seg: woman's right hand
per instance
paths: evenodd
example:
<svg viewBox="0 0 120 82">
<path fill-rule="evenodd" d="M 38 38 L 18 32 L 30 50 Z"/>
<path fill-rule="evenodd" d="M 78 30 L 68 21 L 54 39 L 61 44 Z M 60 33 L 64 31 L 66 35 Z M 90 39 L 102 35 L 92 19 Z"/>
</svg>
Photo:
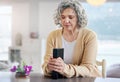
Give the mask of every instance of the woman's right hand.
<svg viewBox="0 0 120 82">
<path fill-rule="evenodd" d="M 63 60 L 61 60 L 63 59 L 59 57 L 57 58 L 53 58 L 51 57 L 48 63 L 48 65 L 47 65 L 49 70 L 51 71 L 55 71 L 61 73 L 63 72 L 65 64 Z"/>
</svg>

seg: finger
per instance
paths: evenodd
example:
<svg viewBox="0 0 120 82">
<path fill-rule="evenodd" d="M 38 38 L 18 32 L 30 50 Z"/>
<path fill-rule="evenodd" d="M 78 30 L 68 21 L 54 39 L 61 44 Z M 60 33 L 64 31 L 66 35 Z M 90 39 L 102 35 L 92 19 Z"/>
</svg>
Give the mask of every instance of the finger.
<svg viewBox="0 0 120 82">
<path fill-rule="evenodd" d="M 58 61 L 59 63 L 59 60 L 55 58 L 50 58 L 49 62 L 55 64 L 56 62 L 56 65 Z"/>
<path fill-rule="evenodd" d="M 51 71 L 53 71 L 53 69 L 52 65 L 48 64 L 48 69 Z"/>
<path fill-rule="evenodd" d="M 62 60 L 64 60 L 60 57 L 59 57 L 56 59 Z"/>
<path fill-rule="evenodd" d="M 58 62 L 64 62 L 62 58 L 60 57 L 57 58 Z"/>
<path fill-rule="evenodd" d="M 50 65 L 60 66 L 61 65 L 60 62 L 50 61 L 49 64 Z"/>
<path fill-rule="evenodd" d="M 63 59 L 59 57 L 58 60 L 58 61 L 60 65 L 64 65 L 64 63 Z"/>
<path fill-rule="evenodd" d="M 50 55 L 51 60 L 52 58 L 54 57 Z"/>
<path fill-rule="evenodd" d="M 62 73 L 64 69 L 64 65 L 63 64 L 58 66 L 58 65 L 49 64 L 48 68 L 49 66 L 49 70 L 54 71 L 61 73 Z"/>
<path fill-rule="evenodd" d="M 49 65 L 50 69 L 55 70 L 53 71 L 57 70 L 61 70 L 61 67 L 53 65 Z"/>
<path fill-rule="evenodd" d="M 64 68 L 64 63 L 55 64 L 57 63 L 53 64 L 48 64 L 53 68 L 51 69 L 63 70 Z"/>
<path fill-rule="evenodd" d="M 63 71 L 62 68 L 63 67 L 53 67 L 55 68 L 51 68 L 55 71 L 61 73 Z"/>
<path fill-rule="evenodd" d="M 51 70 L 61 70 L 61 66 L 59 66 L 48 64 L 48 69 Z"/>
<path fill-rule="evenodd" d="M 49 68 L 53 70 L 63 70 L 64 68 L 64 61 L 60 58 L 54 59 L 54 58 L 50 60 L 49 64 Z"/>
<path fill-rule="evenodd" d="M 52 70 L 60 68 L 58 67 L 60 66 L 58 66 L 55 64 L 51 62 L 49 62 L 47 66 L 49 70 Z"/>
</svg>

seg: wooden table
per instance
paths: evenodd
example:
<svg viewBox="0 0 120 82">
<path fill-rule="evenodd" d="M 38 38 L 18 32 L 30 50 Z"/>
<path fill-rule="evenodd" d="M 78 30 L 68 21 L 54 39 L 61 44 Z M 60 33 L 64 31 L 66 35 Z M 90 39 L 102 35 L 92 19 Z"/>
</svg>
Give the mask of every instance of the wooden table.
<svg viewBox="0 0 120 82">
<path fill-rule="evenodd" d="M 83 78 L 79 77 L 77 78 L 73 78 L 65 79 L 67 78 L 62 79 L 58 79 L 54 80 L 56 79 L 50 79 L 52 78 L 45 77 L 41 74 L 37 73 L 32 73 L 30 76 L 30 82 L 120 82 L 120 78 Z M 5 72 L 0 72 L 0 82 L 17 82 L 16 79 L 17 78 L 15 78 L 13 73 Z"/>
</svg>

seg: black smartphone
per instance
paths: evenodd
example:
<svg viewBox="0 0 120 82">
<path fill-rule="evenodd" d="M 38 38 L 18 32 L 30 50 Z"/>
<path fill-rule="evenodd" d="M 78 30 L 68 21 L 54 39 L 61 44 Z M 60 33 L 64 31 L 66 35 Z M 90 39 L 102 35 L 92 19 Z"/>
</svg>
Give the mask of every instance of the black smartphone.
<svg viewBox="0 0 120 82">
<path fill-rule="evenodd" d="M 53 58 L 55 58 L 62 57 L 60 58 L 64 59 L 64 49 L 62 48 L 54 48 L 53 51 Z"/>
<path fill-rule="evenodd" d="M 61 57 L 64 61 L 64 49 L 62 48 L 54 48 L 53 51 L 53 58 L 56 58 Z M 64 78 L 64 76 L 55 71 L 52 71 L 52 77 L 53 79 Z"/>
</svg>

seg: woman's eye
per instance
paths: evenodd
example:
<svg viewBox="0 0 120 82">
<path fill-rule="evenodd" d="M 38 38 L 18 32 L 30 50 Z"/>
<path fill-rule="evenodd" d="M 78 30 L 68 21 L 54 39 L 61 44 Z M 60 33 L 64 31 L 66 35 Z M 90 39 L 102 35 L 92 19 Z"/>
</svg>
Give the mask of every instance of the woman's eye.
<svg viewBox="0 0 120 82">
<path fill-rule="evenodd" d="M 60 18 L 65 19 L 65 17 L 63 16 Z"/>
<path fill-rule="evenodd" d="M 73 19 L 73 16 L 69 16 L 69 19 Z"/>
</svg>

